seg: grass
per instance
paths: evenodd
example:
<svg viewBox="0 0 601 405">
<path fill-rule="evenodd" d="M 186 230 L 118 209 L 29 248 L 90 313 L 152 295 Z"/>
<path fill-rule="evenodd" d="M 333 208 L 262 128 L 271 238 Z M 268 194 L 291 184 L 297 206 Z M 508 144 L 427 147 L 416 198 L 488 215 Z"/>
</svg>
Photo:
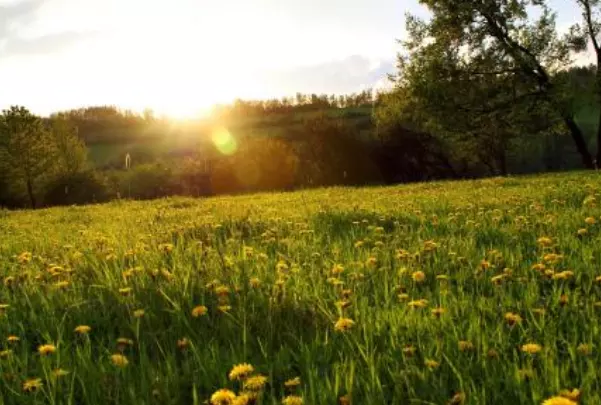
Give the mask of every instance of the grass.
<svg viewBox="0 0 601 405">
<path fill-rule="evenodd" d="M 597 173 L 574 173 L 541 176 L 356 189 L 336 188 L 302 192 L 202 199 L 167 199 L 151 202 L 114 202 L 108 205 L 0 213 L 0 404 L 204 404 L 219 388 L 241 392 L 242 382 L 227 379 L 234 364 L 249 363 L 268 380 L 257 400 L 259 404 L 295 403 L 295 394 L 307 404 L 336 404 L 342 395 L 358 404 L 538 404 L 565 389 L 580 389 L 583 403 L 600 404 L 601 329 L 601 179 Z M 39 378 L 42 386 L 25 393 L 24 381 Z M 285 381 L 299 376 L 302 383 L 297 388 L 285 388 Z M 50 343 L 57 350 L 42 356 L 38 347 Z M 88 334 L 75 333 L 76 326 L 90 326 Z M 113 354 L 123 355 L 129 364 L 123 366 Z M 525 353 L 532 342 L 538 354 Z M 9 343 L 9 335 L 20 339 Z"/>
</svg>

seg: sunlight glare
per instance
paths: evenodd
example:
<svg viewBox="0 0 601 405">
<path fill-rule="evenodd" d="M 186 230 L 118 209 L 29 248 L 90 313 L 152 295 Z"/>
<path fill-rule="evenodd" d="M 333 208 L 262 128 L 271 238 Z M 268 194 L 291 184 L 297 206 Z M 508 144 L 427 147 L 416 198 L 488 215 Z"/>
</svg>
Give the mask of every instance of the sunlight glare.
<svg viewBox="0 0 601 405">
<path fill-rule="evenodd" d="M 228 156 L 232 155 L 236 152 L 237 148 L 237 141 L 225 127 L 221 127 L 213 131 L 211 138 L 215 146 L 219 152 L 223 154 Z"/>
</svg>

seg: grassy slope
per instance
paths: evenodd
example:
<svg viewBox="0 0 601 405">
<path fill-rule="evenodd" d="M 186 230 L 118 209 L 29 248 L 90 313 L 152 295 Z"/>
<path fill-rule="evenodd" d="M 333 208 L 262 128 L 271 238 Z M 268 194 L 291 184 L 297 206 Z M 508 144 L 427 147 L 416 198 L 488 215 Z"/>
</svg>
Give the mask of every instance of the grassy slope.
<svg viewBox="0 0 601 405">
<path fill-rule="evenodd" d="M 298 391 L 307 404 L 335 404 L 338 396 L 351 392 L 355 404 L 445 403 L 458 391 L 466 392 L 468 404 L 535 404 L 565 388 L 581 388 L 584 403 L 601 403 L 598 367 L 601 350 L 597 345 L 589 357 L 578 353 L 579 344 L 598 344 L 601 337 L 601 284 L 594 279 L 601 274 L 601 179 L 597 173 L 573 173 L 560 175 L 361 189 L 335 188 L 303 192 L 203 199 L 169 199 L 152 202 L 115 202 L 107 205 L 0 214 L 0 279 L 10 287 L 0 289 L 0 303 L 9 305 L 0 316 L 0 348 L 13 350 L 0 359 L 0 403 L 200 404 L 219 388 L 237 389 L 241 384 L 228 381 L 227 374 L 233 364 L 248 362 L 269 378 L 262 404 L 277 404 L 285 394 L 284 380 L 300 375 L 302 384 Z M 563 255 L 556 265 L 547 260 L 544 267 L 556 271 L 573 270 L 573 278 L 557 281 L 532 269 L 550 251 Z M 351 290 L 350 307 L 341 314 L 357 322 L 348 333 L 335 331 L 343 288 Z M 122 371 L 111 364 L 110 355 L 116 352 L 116 338 L 132 338 L 133 346 L 124 350 L 130 364 Z M 45 389 L 35 394 L 21 392 L 24 378 L 42 377 Z M 520 351 L 520 346 L 530 341 L 542 345 L 542 352 L 532 356 Z M 45 358 L 36 353 L 37 346 L 44 343 L 56 344 L 57 352 Z M 519 313 L 524 322 L 511 328 L 504 319 L 505 312 Z M 88 337 L 77 337 L 73 329 L 81 323 L 93 327 Z M 191 317 L 192 307 L 206 304 L 209 314 L 198 318 Z M 427 309 L 411 309 L 407 300 L 428 299 Z M 490 280 L 507 267 L 513 269 L 498 286 Z M 540 236 L 552 237 L 554 246 L 544 249 L 536 243 Z M 50 371 L 59 366 L 71 374 L 54 380 Z M 230 287 L 230 293 L 219 298 L 212 284 Z M 16 255 L 32 251 L 32 262 L 20 264 Z M 187 351 L 178 350 L 177 341 L 187 336 L 191 344 Z M 419 270 L 426 274 L 424 283 L 415 283 L 410 275 Z M 463 352 L 458 348 L 461 340 L 472 342 L 474 349 Z M 438 306 L 447 310 L 438 320 L 430 311 Z M 439 368 L 426 368 L 426 358 L 440 362 Z M 226 302 L 232 308 L 226 315 L 217 309 Z M 5 342 L 8 335 L 20 336 L 18 344 Z M 336 263 L 345 268 L 339 276 L 331 271 Z M 132 316 L 136 309 L 146 310 L 143 319 Z M 584 224 L 586 216 L 598 219 L 595 225 Z M 490 348 L 498 351 L 498 359 L 487 357 Z M 588 196 L 595 196 L 598 203 L 583 204 Z M 256 288 L 249 285 L 255 276 L 262 284 Z M 566 306 L 559 303 L 562 293 L 569 297 Z M 579 228 L 589 229 L 585 237 L 576 235 Z M 405 258 L 398 256 L 400 248 L 408 252 Z M 48 272 L 53 263 L 63 268 Z M 125 297 L 122 288 L 133 289 Z M 414 355 L 404 348 L 415 347 Z"/>
</svg>

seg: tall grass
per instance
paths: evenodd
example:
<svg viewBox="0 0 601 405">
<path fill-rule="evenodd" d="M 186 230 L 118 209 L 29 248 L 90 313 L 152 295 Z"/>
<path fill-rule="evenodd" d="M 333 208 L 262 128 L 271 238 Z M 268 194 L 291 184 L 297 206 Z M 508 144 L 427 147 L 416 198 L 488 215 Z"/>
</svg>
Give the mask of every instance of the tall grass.
<svg viewBox="0 0 601 405">
<path fill-rule="evenodd" d="M 595 172 L 359 189 L 334 188 L 303 192 L 203 199 L 167 199 L 151 202 L 115 202 L 105 205 L 4 213 L 0 220 L 0 400 L 6 404 L 204 404 L 219 388 L 241 393 L 243 382 L 227 378 L 234 364 L 248 363 L 268 379 L 256 403 L 275 405 L 291 394 L 302 397 L 305 404 L 334 404 L 348 400 L 355 404 L 537 404 L 565 389 L 579 388 L 583 404 L 601 403 L 600 377 L 601 259 L 601 180 Z M 24 381 L 39 378 L 42 385 L 30 393 L 23 390 Z M 111 356 L 120 353 L 129 361 L 123 368 L 115 364 Z M 43 356 L 37 349 L 46 343 L 55 346 L 55 352 Z M 541 347 L 537 354 L 525 353 L 523 346 L 532 343 Z M 285 388 L 286 381 L 295 377 L 302 379 L 298 388 Z M 74 331 L 81 324 L 92 328 L 87 334 Z M 193 309 L 205 305 L 206 314 Z"/>
</svg>

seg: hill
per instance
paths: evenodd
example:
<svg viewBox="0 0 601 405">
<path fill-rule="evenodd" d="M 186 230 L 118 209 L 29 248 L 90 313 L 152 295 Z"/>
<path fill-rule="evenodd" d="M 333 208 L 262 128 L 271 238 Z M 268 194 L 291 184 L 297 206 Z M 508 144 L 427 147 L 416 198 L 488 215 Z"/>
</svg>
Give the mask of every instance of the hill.
<svg viewBox="0 0 601 405">
<path fill-rule="evenodd" d="M 597 380 L 601 313 L 601 179 L 596 172 L 452 182 L 439 182 L 380 188 L 330 188 L 298 192 L 198 199 L 172 198 L 146 202 L 115 201 L 104 205 L 0 213 L 0 323 L 1 351 L 0 403 L 29 404 L 36 402 L 94 404 L 206 403 L 231 404 L 236 391 L 238 403 L 280 403 L 323 404 L 350 401 L 359 404 L 447 403 L 450 399 L 471 404 L 537 403 L 565 389 L 579 388 L 584 403 L 601 403 Z"/>
</svg>

